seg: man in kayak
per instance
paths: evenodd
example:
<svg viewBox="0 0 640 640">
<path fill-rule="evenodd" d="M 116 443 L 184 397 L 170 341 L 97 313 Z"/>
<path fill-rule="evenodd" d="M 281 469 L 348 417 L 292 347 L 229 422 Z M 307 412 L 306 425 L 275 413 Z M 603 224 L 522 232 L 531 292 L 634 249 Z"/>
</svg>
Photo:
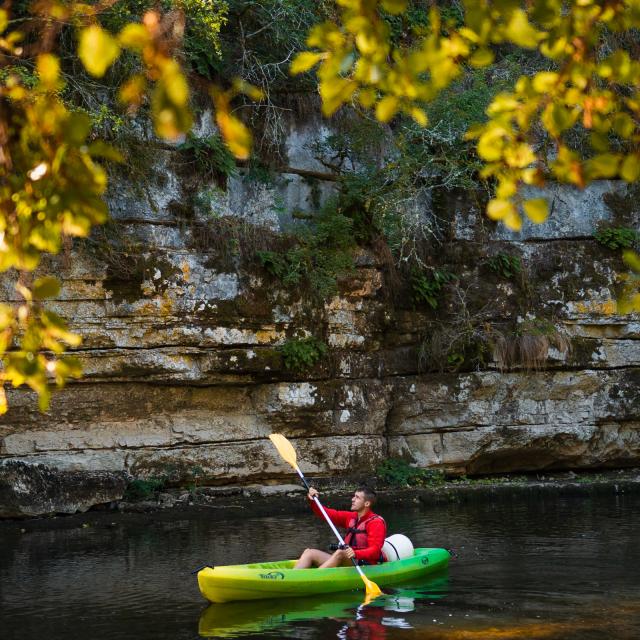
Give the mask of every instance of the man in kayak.
<svg viewBox="0 0 640 640">
<path fill-rule="evenodd" d="M 299 558 L 294 568 L 303 569 L 312 567 L 327 568 L 341 566 L 352 566 L 352 557 L 360 564 L 376 564 L 384 561 L 382 550 L 386 534 L 386 525 L 384 519 L 370 510 L 376 499 L 376 493 L 367 487 L 358 487 L 353 495 L 351 503 L 351 511 L 341 511 L 325 507 L 325 511 L 336 527 L 343 527 L 348 530 L 344 538 L 345 548 L 337 550 L 332 554 L 316 549 L 306 549 Z M 307 496 L 312 509 L 319 517 L 323 517 L 314 497 L 318 495 L 318 491 L 311 486 Z"/>
</svg>

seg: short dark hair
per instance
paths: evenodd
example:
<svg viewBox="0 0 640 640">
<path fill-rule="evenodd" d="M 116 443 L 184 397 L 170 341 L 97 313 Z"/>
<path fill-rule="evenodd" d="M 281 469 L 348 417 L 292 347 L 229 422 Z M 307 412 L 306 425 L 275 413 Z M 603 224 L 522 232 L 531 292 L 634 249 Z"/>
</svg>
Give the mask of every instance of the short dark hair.
<svg viewBox="0 0 640 640">
<path fill-rule="evenodd" d="M 365 501 L 369 501 L 373 507 L 377 499 L 377 493 L 371 488 L 365 485 L 360 485 L 356 490 L 356 492 L 362 492 L 364 496 Z"/>
</svg>

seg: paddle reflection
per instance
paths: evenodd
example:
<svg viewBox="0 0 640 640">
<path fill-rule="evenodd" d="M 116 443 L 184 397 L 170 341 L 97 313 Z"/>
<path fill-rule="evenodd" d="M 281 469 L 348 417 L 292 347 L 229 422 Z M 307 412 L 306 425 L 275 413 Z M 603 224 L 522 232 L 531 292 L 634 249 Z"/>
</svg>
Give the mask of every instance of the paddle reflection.
<svg viewBox="0 0 640 640">
<path fill-rule="evenodd" d="M 201 613 L 199 624 L 199 635 L 203 637 L 228 638 L 274 630 L 299 622 L 324 619 L 330 619 L 343 624 L 336 633 L 338 638 L 352 640 L 385 638 L 387 628 L 412 628 L 408 615 L 414 610 L 416 600 L 442 598 L 447 592 L 447 573 L 418 582 L 405 585 L 400 588 L 387 588 L 384 594 L 364 605 L 362 592 L 347 592 L 288 599 L 246 601 L 211 605 Z"/>
</svg>

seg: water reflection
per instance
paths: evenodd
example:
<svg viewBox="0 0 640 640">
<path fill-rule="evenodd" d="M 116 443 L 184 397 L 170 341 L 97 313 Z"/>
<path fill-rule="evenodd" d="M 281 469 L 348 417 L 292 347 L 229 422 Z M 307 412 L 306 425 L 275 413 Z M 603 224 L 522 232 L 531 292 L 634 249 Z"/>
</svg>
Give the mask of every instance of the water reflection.
<svg viewBox="0 0 640 640">
<path fill-rule="evenodd" d="M 362 592 L 347 592 L 288 599 L 247 601 L 211 605 L 202 613 L 199 623 L 199 636 L 214 638 L 227 638 L 278 630 L 283 633 L 287 626 L 300 622 L 328 619 L 341 624 L 336 634 L 337 638 L 386 638 L 386 627 L 408 629 L 412 626 L 407 617 L 402 615 L 415 611 L 416 600 L 443 598 L 447 591 L 448 576 L 446 570 L 438 575 L 397 588 L 387 588 L 385 594 L 364 605 Z"/>
<path fill-rule="evenodd" d="M 321 548 L 330 540 L 326 525 L 317 518 L 279 515 L 262 518 L 215 509 L 199 512 L 86 516 L 87 525 L 68 529 L 35 529 L 21 533 L 21 523 L 0 523 L 0 639 L 9 640 L 67 640 L 86 637 L 95 640 L 196 640 L 200 638 L 240 636 L 242 640 L 285 637 L 303 640 L 380 637 L 390 640 L 636 640 L 640 637 L 640 544 L 640 495 L 566 497 L 515 495 L 439 505 L 381 505 L 391 532 L 404 532 L 419 546 L 454 548 L 459 557 L 450 559 L 447 582 L 441 586 L 399 585 L 401 589 L 388 590 L 384 600 L 362 608 L 361 592 L 271 602 L 231 603 L 207 608 L 191 571 L 202 564 L 217 565 L 275 560 L 297 556 L 306 545 Z"/>
</svg>

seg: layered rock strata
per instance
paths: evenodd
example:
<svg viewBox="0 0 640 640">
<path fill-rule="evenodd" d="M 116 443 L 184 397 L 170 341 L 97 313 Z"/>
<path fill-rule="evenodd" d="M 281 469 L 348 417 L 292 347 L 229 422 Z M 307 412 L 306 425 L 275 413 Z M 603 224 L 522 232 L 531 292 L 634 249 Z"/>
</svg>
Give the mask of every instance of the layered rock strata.
<svg viewBox="0 0 640 640">
<path fill-rule="evenodd" d="M 42 266 L 63 278 L 62 293 L 51 304 L 85 340 L 77 352 L 85 371 L 83 379 L 55 395 L 49 412 L 39 414 L 32 394 L 22 389 L 9 391 L 10 411 L 0 420 L 0 515 L 12 516 L 83 510 L 94 504 L 118 499 L 131 479 L 164 478 L 173 483 L 227 484 L 283 481 L 291 475 L 266 438 L 271 431 L 283 432 L 295 442 L 303 470 L 317 476 L 366 474 L 387 457 L 401 457 L 418 466 L 470 474 L 550 469 L 620 467 L 640 464 L 640 316 L 615 313 L 624 268 L 618 254 L 598 246 L 592 235 L 599 221 L 638 226 L 638 209 L 626 186 L 602 181 L 584 193 L 560 186 L 549 192 L 554 207 L 550 222 L 513 235 L 485 220 L 476 206 L 460 194 L 447 204 L 448 241 L 439 251 L 456 269 L 457 285 L 442 299 L 442 312 L 474 308 L 476 324 L 513 322 L 527 297 L 529 318 L 543 318 L 564 335 L 571 349 L 548 348 L 543 364 L 530 371 L 515 363 L 506 371 L 491 357 L 471 371 L 446 362 L 440 368 L 424 363 L 424 347 L 441 314 L 400 302 L 385 290 L 385 265 L 372 253 L 362 252 L 356 259 L 356 272 L 341 280 L 339 294 L 319 303 L 302 290 L 290 290 L 245 259 L 252 245 L 280 228 L 287 211 L 311 209 L 318 193 L 331 193 L 335 183 L 299 176 L 323 168 L 303 153 L 314 130 L 309 124 L 290 127 L 288 172 L 265 186 L 235 177 L 224 191 L 214 184 L 199 185 L 211 209 L 205 214 L 184 210 L 194 178 L 176 169 L 176 149 L 157 150 L 144 198 L 132 183 L 115 182 L 109 199 L 117 235 L 144 259 L 109 259 L 99 241 L 78 243 L 71 253 Z M 330 354 L 309 370 L 294 372 L 285 367 L 281 347 L 290 338 L 313 334 L 327 343 Z M 240 216 L 246 226 L 240 240 L 249 246 L 229 249 L 239 238 L 206 236 L 212 211 L 216 220 Z M 520 257 L 524 268 L 517 279 L 500 278 L 486 268 L 487 259 L 502 252 Z M 12 279 L 2 281 L 2 298 L 13 299 Z"/>
</svg>

